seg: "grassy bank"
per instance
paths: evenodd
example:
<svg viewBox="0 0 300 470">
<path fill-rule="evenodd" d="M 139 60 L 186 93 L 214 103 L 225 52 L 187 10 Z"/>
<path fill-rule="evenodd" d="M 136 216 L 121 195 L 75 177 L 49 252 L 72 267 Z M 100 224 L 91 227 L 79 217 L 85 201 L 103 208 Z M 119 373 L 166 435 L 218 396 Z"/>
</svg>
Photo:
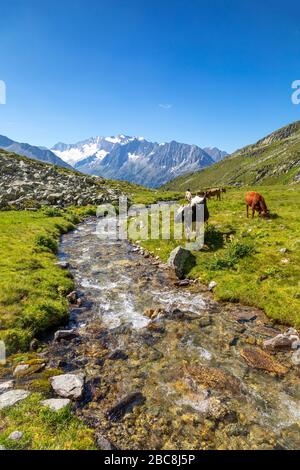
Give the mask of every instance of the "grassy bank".
<svg viewBox="0 0 300 470">
<path fill-rule="evenodd" d="M 0 444 L 9 450 L 91 450 L 95 449 L 95 440 L 93 431 L 85 426 L 83 422 L 77 418 L 70 408 L 68 407 L 56 412 L 42 406 L 39 402 L 46 397 L 39 393 L 33 393 L 29 398 L 11 408 L 0 411 L 1 422 L 0 435 Z M 21 431 L 23 434 L 22 440 L 17 441 L 9 439 L 9 435 L 16 430 Z"/>
<path fill-rule="evenodd" d="M 300 191 L 299 186 L 287 187 L 259 187 L 259 192 L 263 194 L 271 211 L 272 216 L 268 221 L 258 218 L 246 220 L 245 215 L 244 197 L 245 189 L 230 189 L 221 202 L 213 200 L 208 202 L 211 217 L 206 230 L 206 246 L 204 250 L 195 253 L 197 263 L 187 275 L 192 278 L 198 278 L 206 284 L 213 280 L 218 283 L 215 292 L 217 299 L 242 303 L 262 308 L 272 320 L 300 327 L 300 221 L 299 217 Z M 162 259 L 166 261 L 172 249 L 183 243 L 171 237 L 171 240 L 142 240 L 141 245 Z"/>
<path fill-rule="evenodd" d="M 75 227 L 75 225 L 91 208 L 69 210 L 64 212 L 49 208 L 38 212 L 24 211 L 5 211 L 0 213 L 0 243 L 1 247 L 0 258 L 1 269 L 0 274 L 0 339 L 5 341 L 8 354 L 17 350 L 23 351 L 27 350 L 31 339 L 39 335 L 52 327 L 64 324 L 68 318 L 68 307 L 66 296 L 73 286 L 73 281 L 69 273 L 56 265 L 57 259 L 55 255 L 60 235 Z"/>
<path fill-rule="evenodd" d="M 85 215 L 95 214 L 95 207 L 88 206 L 79 208 L 70 208 L 64 211 L 48 207 L 35 212 L 31 211 L 0 211 L 0 243 L 1 247 L 0 258 L 1 269 L 0 274 L 0 340 L 4 340 L 8 354 L 17 351 L 27 351 L 32 338 L 38 337 L 50 328 L 64 324 L 68 319 L 68 306 L 65 295 L 73 288 L 73 281 L 69 273 L 56 265 L 57 261 L 56 254 L 60 236 L 73 228 Z M 133 203 L 151 204 L 161 200 L 178 199 L 180 193 L 149 190 L 143 187 L 120 181 L 111 183 L 112 187 L 116 187 L 128 196 Z"/>
</svg>

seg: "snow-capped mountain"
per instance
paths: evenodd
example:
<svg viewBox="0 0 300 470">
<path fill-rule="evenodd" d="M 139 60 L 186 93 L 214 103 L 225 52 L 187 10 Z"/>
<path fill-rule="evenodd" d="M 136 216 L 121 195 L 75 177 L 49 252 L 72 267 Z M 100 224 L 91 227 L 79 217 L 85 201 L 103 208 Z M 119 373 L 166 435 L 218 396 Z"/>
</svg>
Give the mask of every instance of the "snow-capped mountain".
<svg viewBox="0 0 300 470">
<path fill-rule="evenodd" d="M 80 161 L 93 156 L 95 159 L 100 161 L 117 146 L 126 144 L 136 138 L 122 135 L 118 136 L 106 137 L 93 137 L 75 144 L 71 144 L 57 143 L 52 149 L 52 151 L 66 162 L 74 166 Z"/>
<path fill-rule="evenodd" d="M 209 153 L 197 146 L 179 143 L 175 141 L 161 144 L 150 142 L 141 137 L 131 137 L 123 135 L 109 137 L 96 137 L 71 145 L 60 143 L 56 144 L 52 149 L 55 154 L 81 172 L 101 176 L 112 179 L 128 180 L 128 181 L 150 187 L 157 187 L 182 174 L 199 170 L 211 165 L 215 162 L 213 157 Z"/>
</svg>

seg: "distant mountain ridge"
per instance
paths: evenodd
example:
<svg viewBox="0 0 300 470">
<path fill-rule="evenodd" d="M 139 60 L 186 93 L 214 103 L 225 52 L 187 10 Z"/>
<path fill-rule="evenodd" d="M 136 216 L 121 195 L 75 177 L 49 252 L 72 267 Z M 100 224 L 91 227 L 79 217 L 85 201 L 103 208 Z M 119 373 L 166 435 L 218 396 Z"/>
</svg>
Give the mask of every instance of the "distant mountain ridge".
<svg viewBox="0 0 300 470">
<path fill-rule="evenodd" d="M 254 144 L 250 145 L 238 150 L 214 165 L 201 171 L 192 172 L 174 179 L 163 186 L 163 189 L 169 189 L 184 190 L 187 186 L 194 190 L 208 187 L 226 185 L 238 185 L 236 186 L 248 185 L 291 184 L 300 183 L 300 121 L 297 121 L 271 133 Z"/>
<path fill-rule="evenodd" d="M 207 167 L 224 157 L 227 153 L 215 148 L 205 150 L 195 145 L 184 144 L 173 141 L 166 143 L 149 142 L 142 137 L 133 137 L 122 135 L 107 137 L 95 137 L 73 144 L 58 143 L 51 149 L 55 154 L 81 172 L 112 179 L 123 180 L 150 187 L 157 187 L 179 175 Z"/>
<path fill-rule="evenodd" d="M 13 140 L 5 136 L 0 135 L 0 148 L 4 149 L 7 151 L 15 153 L 36 160 L 44 162 L 49 163 L 62 167 L 71 169 L 70 165 L 61 159 L 49 149 L 43 147 L 33 146 L 27 143 L 20 143 Z"/>
</svg>

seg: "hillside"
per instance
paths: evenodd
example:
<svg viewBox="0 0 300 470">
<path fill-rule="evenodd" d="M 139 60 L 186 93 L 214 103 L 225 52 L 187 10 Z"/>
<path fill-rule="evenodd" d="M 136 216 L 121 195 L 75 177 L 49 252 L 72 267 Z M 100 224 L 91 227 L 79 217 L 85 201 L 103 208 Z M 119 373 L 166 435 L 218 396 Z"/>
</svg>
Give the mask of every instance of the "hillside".
<svg viewBox="0 0 300 470">
<path fill-rule="evenodd" d="M 34 146 L 27 143 L 20 143 L 12 140 L 5 136 L 0 135 L 0 149 L 3 149 L 9 152 L 13 152 L 23 156 L 47 163 L 49 163 L 66 168 L 72 168 L 69 164 L 65 162 L 54 153 L 46 148 Z"/>
<path fill-rule="evenodd" d="M 237 185 L 235 186 L 250 185 L 291 184 L 300 182 L 300 120 L 276 131 L 252 145 L 247 146 L 237 151 L 223 160 L 204 170 L 192 173 L 176 178 L 162 187 L 164 189 L 169 189 L 184 190 L 188 187 L 192 190 L 208 187 L 226 185 Z"/>
<path fill-rule="evenodd" d="M 115 186 L 112 190 L 110 183 L 101 178 L 96 178 L 81 174 L 75 171 L 62 168 L 40 162 L 12 153 L 0 149 L 0 209 L 21 209 L 46 205 L 52 205 L 63 207 L 74 205 L 80 206 L 90 204 L 98 204 L 105 201 L 111 201 L 117 198 L 120 193 L 119 189 Z"/>
</svg>

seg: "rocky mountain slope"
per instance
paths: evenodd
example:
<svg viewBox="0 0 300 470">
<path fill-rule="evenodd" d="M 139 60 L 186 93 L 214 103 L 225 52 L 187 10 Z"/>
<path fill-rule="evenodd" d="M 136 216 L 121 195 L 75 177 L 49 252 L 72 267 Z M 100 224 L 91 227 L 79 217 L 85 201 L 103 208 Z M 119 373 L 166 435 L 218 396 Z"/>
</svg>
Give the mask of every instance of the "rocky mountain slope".
<svg viewBox="0 0 300 470">
<path fill-rule="evenodd" d="M 81 174 L 75 171 L 57 167 L 52 165 L 39 162 L 0 149 L 0 209 L 21 209 L 38 207 L 44 205 L 50 205 L 60 207 L 75 205 L 99 204 L 103 202 L 116 200 L 121 192 L 102 178 L 97 178 Z"/>
<path fill-rule="evenodd" d="M 69 164 L 65 162 L 56 155 L 53 152 L 46 148 L 34 146 L 26 143 L 20 143 L 12 140 L 4 136 L 0 136 L 0 148 L 4 149 L 10 152 L 13 152 L 26 157 L 60 166 L 60 167 L 71 168 Z"/>
<path fill-rule="evenodd" d="M 205 147 L 203 150 L 210 155 L 214 162 L 218 162 L 224 159 L 229 154 L 225 151 L 223 151 L 219 149 L 216 147 Z"/>
<path fill-rule="evenodd" d="M 300 182 L 300 120 L 276 131 L 252 145 L 247 146 L 237 151 L 220 162 L 204 170 L 184 175 L 176 178 L 163 186 L 163 189 L 169 189 L 184 190 L 189 186 L 193 191 L 202 188 L 223 185 L 233 185 L 240 186 L 245 185 L 294 184 Z"/>
<path fill-rule="evenodd" d="M 162 144 L 150 142 L 141 137 L 131 137 L 123 135 L 113 137 L 96 137 L 71 145 L 59 143 L 52 148 L 53 152 L 63 160 L 71 164 L 78 170 L 84 173 L 102 176 L 108 178 L 128 181 L 150 187 L 157 187 L 179 175 L 204 168 L 223 158 L 226 153 L 214 148 L 205 150 L 195 145 L 182 144 L 174 141 Z"/>
</svg>

